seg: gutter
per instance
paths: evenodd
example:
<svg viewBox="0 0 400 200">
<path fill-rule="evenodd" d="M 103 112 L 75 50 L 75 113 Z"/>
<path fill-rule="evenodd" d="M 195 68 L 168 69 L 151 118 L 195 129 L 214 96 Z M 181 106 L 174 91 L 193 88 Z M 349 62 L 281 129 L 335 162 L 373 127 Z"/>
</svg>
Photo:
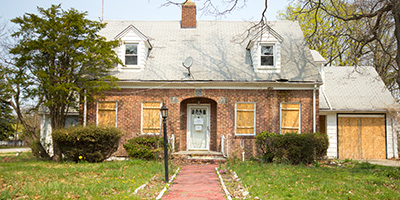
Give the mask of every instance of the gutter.
<svg viewBox="0 0 400 200">
<path fill-rule="evenodd" d="M 326 102 L 327 102 L 329 109 L 329 110 L 333 110 L 332 107 L 332 106 L 326 94 L 324 89 L 324 85 L 322 85 L 321 88 L 322 93 Z"/>
<path fill-rule="evenodd" d="M 317 84 L 314 85 L 313 94 L 313 133 L 317 132 L 316 131 L 316 94 Z"/>
</svg>

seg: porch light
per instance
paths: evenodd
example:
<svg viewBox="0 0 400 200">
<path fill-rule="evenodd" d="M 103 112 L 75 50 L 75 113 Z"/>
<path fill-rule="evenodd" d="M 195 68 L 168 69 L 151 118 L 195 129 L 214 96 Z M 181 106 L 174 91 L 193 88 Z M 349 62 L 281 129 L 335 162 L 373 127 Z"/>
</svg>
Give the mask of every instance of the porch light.
<svg viewBox="0 0 400 200">
<path fill-rule="evenodd" d="M 164 102 L 163 105 L 160 110 L 161 112 L 162 118 L 164 119 L 168 117 L 168 109 L 165 105 Z"/>
<path fill-rule="evenodd" d="M 168 153 L 167 142 L 168 144 L 167 135 L 166 119 L 168 116 L 168 109 L 163 102 L 163 105 L 160 110 L 163 119 L 163 123 L 164 141 L 164 154 L 165 176 L 165 182 L 168 183 Z"/>
</svg>

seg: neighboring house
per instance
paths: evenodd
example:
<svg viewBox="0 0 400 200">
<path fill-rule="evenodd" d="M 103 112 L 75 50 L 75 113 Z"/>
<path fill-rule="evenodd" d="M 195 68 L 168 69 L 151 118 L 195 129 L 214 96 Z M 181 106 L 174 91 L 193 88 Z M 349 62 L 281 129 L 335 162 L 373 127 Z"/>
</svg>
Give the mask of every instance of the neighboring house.
<svg viewBox="0 0 400 200">
<path fill-rule="evenodd" d="M 110 125 L 119 127 L 126 133 L 115 156 L 127 156 L 122 146 L 128 140 L 139 135 L 161 134 L 161 118 L 159 110 L 163 102 L 169 108 L 168 124 L 168 135 L 175 135 L 175 151 L 201 150 L 219 152 L 223 151 L 221 137 L 228 138 L 230 155 L 241 156 L 244 151 L 247 159 L 257 154 L 258 149 L 255 144 L 256 135 L 262 131 L 281 133 L 295 132 L 310 133 L 318 131 L 319 113 L 318 109 L 319 95 L 318 89 L 322 82 L 317 66 L 306 43 L 298 22 L 286 21 L 268 22 L 268 26 L 254 29 L 247 34 L 249 29 L 254 26 L 254 22 L 222 21 L 196 21 L 196 6 L 189 0 L 182 8 L 182 21 L 106 21 L 107 26 L 99 33 L 110 40 L 121 39 L 121 46 L 115 50 L 127 67 L 116 66 L 113 74 L 120 79 L 118 83 L 121 89 L 104 92 L 105 98 L 85 103 L 82 111 L 84 124 Z"/>
<path fill-rule="evenodd" d="M 48 109 L 47 108 L 41 107 L 41 109 L 39 109 L 40 123 L 40 141 L 42 145 L 46 150 L 49 155 L 49 156 L 53 156 L 52 135 L 51 136 L 52 130 L 51 124 L 51 120 Z M 77 126 L 79 123 L 79 112 L 75 110 L 72 111 L 67 113 L 66 119 L 65 122 L 65 128 L 67 128 L 73 126 Z"/>
<path fill-rule="evenodd" d="M 395 119 L 399 110 L 399 106 L 373 67 L 326 67 L 321 69 L 324 83 L 320 90 L 319 106 L 320 112 L 319 112 L 321 132 L 329 134 L 329 146 L 327 156 L 331 158 L 348 159 L 382 159 L 398 157 L 398 147 L 397 139 L 398 133 L 395 128 Z"/>
</svg>

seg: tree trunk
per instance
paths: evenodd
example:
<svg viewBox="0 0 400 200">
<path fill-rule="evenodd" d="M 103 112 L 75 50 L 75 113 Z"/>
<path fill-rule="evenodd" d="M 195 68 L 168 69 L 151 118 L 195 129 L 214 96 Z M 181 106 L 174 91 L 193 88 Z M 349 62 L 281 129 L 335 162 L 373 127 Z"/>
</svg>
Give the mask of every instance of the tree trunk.
<svg viewBox="0 0 400 200">
<path fill-rule="evenodd" d="M 64 128 L 65 124 L 65 117 L 64 113 L 60 113 L 59 110 L 59 109 L 52 107 L 54 108 L 48 108 L 50 109 L 51 123 L 52 131 L 53 131 Z M 55 141 L 52 139 L 53 146 L 53 150 L 54 154 L 52 158 L 53 161 L 60 161 L 61 159 L 61 153 Z"/>
</svg>

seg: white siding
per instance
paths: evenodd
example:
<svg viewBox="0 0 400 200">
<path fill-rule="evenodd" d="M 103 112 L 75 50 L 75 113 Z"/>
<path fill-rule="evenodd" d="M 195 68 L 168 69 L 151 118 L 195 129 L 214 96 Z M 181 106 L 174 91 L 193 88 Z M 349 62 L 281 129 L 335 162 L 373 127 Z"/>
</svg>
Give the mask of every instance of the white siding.
<svg viewBox="0 0 400 200">
<path fill-rule="evenodd" d="M 329 146 L 327 152 L 328 159 L 329 158 L 336 158 L 338 157 L 337 152 L 338 148 L 337 139 L 337 122 L 336 113 L 331 113 L 333 114 L 327 114 L 326 117 L 326 124 L 327 122 L 326 130 L 329 140 Z"/>
<path fill-rule="evenodd" d="M 40 127 L 40 141 L 42 145 L 45 149 L 51 158 L 52 157 L 54 153 L 53 154 L 52 136 L 51 137 L 52 130 L 50 120 L 50 116 L 45 114 L 43 114 L 42 116 L 41 114 Z"/>
<path fill-rule="evenodd" d="M 250 52 L 252 60 L 253 67 L 256 69 L 259 67 L 261 61 L 260 60 L 260 54 L 259 45 L 253 45 L 251 49 L 250 48 Z"/>
<path fill-rule="evenodd" d="M 386 122 L 386 131 L 387 139 L 386 137 L 387 154 L 387 158 L 393 158 L 393 157 L 397 158 L 399 157 L 398 153 L 397 142 L 397 133 L 394 126 L 395 122 L 392 115 L 387 115 Z"/>
</svg>

